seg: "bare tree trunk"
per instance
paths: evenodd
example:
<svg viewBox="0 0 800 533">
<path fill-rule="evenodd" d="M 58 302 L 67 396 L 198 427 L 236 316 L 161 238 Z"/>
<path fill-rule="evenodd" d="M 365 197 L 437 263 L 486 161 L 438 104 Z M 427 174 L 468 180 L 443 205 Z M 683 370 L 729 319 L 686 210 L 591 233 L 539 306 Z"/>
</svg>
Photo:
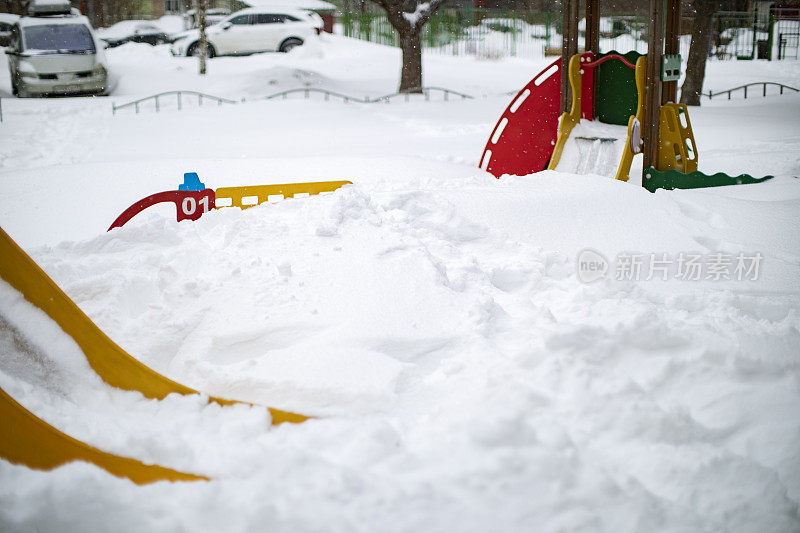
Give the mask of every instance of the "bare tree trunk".
<svg viewBox="0 0 800 533">
<path fill-rule="evenodd" d="M 692 106 L 699 106 L 708 54 L 711 35 L 713 16 L 717 8 L 717 2 L 713 0 L 694 0 L 693 5 L 695 13 L 690 49 L 687 61 L 686 75 L 681 90 L 680 102 Z"/>
<path fill-rule="evenodd" d="M 193 0 L 193 7 L 195 11 L 195 16 L 199 26 L 200 37 L 198 50 L 199 66 L 199 75 L 205 75 L 207 71 L 207 57 L 208 47 L 206 31 L 206 16 L 207 0 Z"/>
<path fill-rule="evenodd" d="M 422 29 L 432 15 L 440 9 L 445 0 L 372 0 L 386 11 L 388 20 L 399 36 L 402 53 L 402 65 L 399 92 L 404 93 L 422 93 L 422 48 L 421 37 Z"/>
<path fill-rule="evenodd" d="M 402 65 L 399 92 L 404 93 L 421 93 L 423 85 L 422 82 L 422 69 L 421 36 L 420 31 L 411 30 L 408 34 L 400 36 L 402 55 Z"/>
<path fill-rule="evenodd" d="M 107 16 L 108 10 L 104 2 L 100 1 L 96 1 L 98 2 L 93 2 L 95 10 L 95 18 L 97 21 L 96 25 L 103 27 L 107 26 Z"/>
</svg>

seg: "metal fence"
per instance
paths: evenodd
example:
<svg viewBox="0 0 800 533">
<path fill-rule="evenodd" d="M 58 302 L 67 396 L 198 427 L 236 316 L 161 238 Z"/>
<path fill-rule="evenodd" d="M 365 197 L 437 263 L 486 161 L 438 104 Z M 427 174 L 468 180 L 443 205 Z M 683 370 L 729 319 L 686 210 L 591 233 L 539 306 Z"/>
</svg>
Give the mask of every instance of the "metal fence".
<svg viewBox="0 0 800 533">
<path fill-rule="evenodd" d="M 560 53 L 562 21 L 560 13 L 474 8 L 467 6 L 459 9 L 445 9 L 433 16 L 423 30 L 422 41 L 425 52 L 455 55 L 469 55 L 486 58 L 513 57 L 539 57 L 543 55 Z M 715 15 L 709 50 L 710 57 L 717 59 L 775 59 L 798 58 L 800 46 L 800 9 L 774 9 L 760 12 L 720 12 Z M 645 16 L 609 14 L 600 18 L 600 50 L 604 52 L 613 50 L 646 52 L 648 20 Z M 347 36 L 390 46 L 399 46 L 398 38 L 383 12 L 370 4 L 365 4 L 363 11 L 343 9 L 335 31 Z M 687 55 L 693 19 L 683 20 L 685 31 L 681 39 L 681 54 Z M 583 34 L 586 22 L 582 20 L 578 30 Z"/>
<path fill-rule="evenodd" d="M 773 30 L 770 36 L 771 41 L 770 47 L 776 50 L 777 55 L 777 59 L 796 59 L 800 58 L 800 9 L 786 10 L 774 10 L 770 12 L 769 27 Z"/>
<path fill-rule="evenodd" d="M 122 104 L 112 103 L 112 114 L 115 115 L 122 110 L 128 109 L 138 114 L 142 111 L 153 111 L 158 113 L 162 110 L 175 110 L 180 111 L 186 108 L 195 108 L 202 107 L 204 102 L 214 104 L 218 106 L 264 100 L 295 100 L 300 99 L 311 100 L 316 96 L 326 102 L 333 101 L 366 104 L 390 103 L 394 101 L 416 102 L 436 100 L 447 101 L 452 99 L 461 100 L 473 99 L 473 96 L 457 91 L 440 87 L 430 86 L 422 88 L 420 93 L 394 93 L 373 97 L 366 96 L 362 98 L 329 90 L 309 87 L 285 90 L 268 96 L 243 98 L 239 101 L 193 91 L 172 91 L 159 93 Z"/>
</svg>

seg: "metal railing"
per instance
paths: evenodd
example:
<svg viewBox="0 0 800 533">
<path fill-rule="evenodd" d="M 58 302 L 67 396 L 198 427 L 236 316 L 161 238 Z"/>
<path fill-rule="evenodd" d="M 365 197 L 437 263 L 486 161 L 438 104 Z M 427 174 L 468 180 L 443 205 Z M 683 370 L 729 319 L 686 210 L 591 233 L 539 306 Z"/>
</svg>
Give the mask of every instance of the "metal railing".
<svg viewBox="0 0 800 533">
<path fill-rule="evenodd" d="M 388 103 L 399 97 L 404 97 L 406 103 L 415 97 L 424 98 L 425 101 L 430 101 L 432 94 L 441 94 L 442 101 L 448 101 L 451 96 L 463 99 L 473 99 L 474 97 L 461 92 L 439 87 L 423 87 L 420 93 L 394 93 L 374 98 L 367 96 L 363 98 L 355 97 L 324 89 L 310 88 L 291 89 L 263 97 L 241 98 L 241 103 L 257 101 L 281 99 L 287 100 L 290 95 L 302 94 L 306 100 L 310 99 L 312 94 L 322 94 L 325 101 L 329 101 L 333 98 L 347 103 L 351 102 L 368 104 L 382 102 Z M 143 103 L 154 100 L 156 113 L 160 111 L 160 100 L 171 95 L 177 95 L 177 109 L 182 111 L 182 95 L 189 95 L 198 96 L 198 102 L 201 107 L 204 99 L 215 102 L 220 106 L 224 103 L 237 105 L 238 101 L 192 91 L 170 91 L 146 97 L 120 105 L 112 104 L 112 115 L 119 110 L 133 107 L 137 115 Z"/>
<path fill-rule="evenodd" d="M 155 104 L 156 113 L 160 111 L 160 100 L 168 96 L 176 95 L 178 111 L 182 109 L 183 95 L 192 96 L 197 96 L 198 100 L 198 105 L 202 107 L 204 99 L 216 103 L 220 107 L 223 103 L 232 104 L 238 103 L 236 101 L 223 98 L 194 91 L 169 91 L 146 97 L 120 105 L 112 104 L 112 114 L 116 114 L 117 110 L 133 107 L 138 115 L 141 104 L 153 100 Z"/>
<path fill-rule="evenodd" d="M 784 90 L 790 90 L 794 92 L 800 92 L 800 89 L 795 88 L 781 83 L 773 82 L 768 82 L 756 82 L 747 84 L 730 89 L 716 92 L 709 91 L 708 93 L 702 93 L 702 95 L 708 97 L 710 101 L 713 97 L 725 94 L 727 94 L 729 100 L 731 100 L 733 92 L 741 90 L 743 91 L 744 100 L 748 98 L 748 87 L 758 86 L 762 86 L 762 96 L 767 97 L 767 86 L 775 86 L 779 87 L 779 94 L 784 94 Z"/>
<path fill-rule="evenodd" d="M 448 101 L 451 94 L 462 99 L 473 99 L 472 96 L 456 91 L 439 87 L 423 87 L 420 93 L 400 93 L 398 92 L 374 98 L 367 97 L 361 98 L 346 95 L 324 89 L 313 88 L 293 89 L 280 92 L 269 96 L 252 99 L 250 100 L 270 100 L 280 98 L 285 99 L 292 94 L 303 94 L 306 100 L 310 99 L 311 94 L 322 94 L 324 97 L 324 101 L 329 101 L 331 97 L 337 98 L 344 102 L 367 103 L 390 102 L 393 98 L 402 97 L 408 102 L 415 96 L 422 96 L 427 101 L 429 101 L 432 93 L 441 93 L 444 101 Z M 243 97 L 242 102 L 247 101 Z"/>
</svg>

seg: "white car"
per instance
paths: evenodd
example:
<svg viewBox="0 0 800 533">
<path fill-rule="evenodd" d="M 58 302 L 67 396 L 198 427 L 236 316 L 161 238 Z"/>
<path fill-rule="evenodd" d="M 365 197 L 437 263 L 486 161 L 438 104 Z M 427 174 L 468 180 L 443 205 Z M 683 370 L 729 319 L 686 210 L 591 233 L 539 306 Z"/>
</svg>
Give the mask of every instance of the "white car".
<svg viewBox="0 0 800 533">
<path fill-rule="evenodd" d="M 206 29 L 208 44 L 208 57 L 220 55 L 239 55 L 270 51 L 287 52 L 293 48 L 301 45 L 310 38 L 321 33 L 323 25 L 321 17 L 315 13 L 303 10 L 271 10 L 267 8 L 248 8 L 232 14 L 222 21 Z M 199 48 L 199 30 L 195 29 L 177 34 L 171 48 L 172 55 L 197 55 Z"/>
<path fill-rule="evenodd" d="M 100 29 L 96 32 L 100 40 L 107 44 L 110 47 L 115 47 L 129 42 L 140 43 L 146 43 L 154 46 L 160 44 L 172 42 L 172 38 L 161 28 L 152 22 L 144 20 L 123 20 L 107 28 Z"/>
<path fill-rule="evenodd" d="M 105 94 L 108 90 L 108 75 L 103 52 L 86 17 L 73 15 L 66 11 L 61 15 L 22 17 L 12 26 L 10 47 L 6 50 L 13 94 L 23 97 L 40 96 L 50 94 Z M 68 10 L 69 4 L 65 3 Z"/>
<path fill-rule="evenodd" d="M 231 13 L 228 9 L 220 8 L 212 8 L 206 10 L 206 22 L 207 26 L 211 26 L 220 22 L 227 18 Z M 199 22 L 195 17 L 195 10 L 186 11 L 183 15 L 184 30 L 194 29 L 199 27 Z"/>
</svg>

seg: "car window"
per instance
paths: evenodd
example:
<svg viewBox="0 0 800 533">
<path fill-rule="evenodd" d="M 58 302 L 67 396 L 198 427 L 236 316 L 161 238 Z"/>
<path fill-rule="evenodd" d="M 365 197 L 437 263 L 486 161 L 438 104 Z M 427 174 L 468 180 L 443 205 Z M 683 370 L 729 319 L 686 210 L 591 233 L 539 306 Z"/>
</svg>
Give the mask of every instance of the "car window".
<svg viewBox="0 0 800 533">
<path fill-rule="evenodd" d="M 246 25 L 250 24 L 250 15 L 240 15 L 230 19 L 230 23 L 236 25 Z"/>
<path fill-rule="evenodd" d="M 286 15 L 278 14 L 257 14 L 256 16 L 257 20 L 257 24 L 283 23 L 286 18 Z"/>
<path fill-rule="evenodd" d="M 295 17 L 290 15 L 285 15 L 286 20 L 295 22 L 299 22 L 301 19 Z"/>
<path fill-rule="evenodd" d="M 94 42 L 88 27 L 82 24 L 48 24 L 27 27 L 23 29 L 23 39 L 26 50 L 44 50 L 48 51 L 59 50 L 64 50 L 72 52 L 95 52 Z"/>
<path fill-rule="evenodd" d="M 11 25 L 3 22 L 0 22 L 0 31 L 6 32 L 10 31 L 11 27 Z"/>
</svg>

